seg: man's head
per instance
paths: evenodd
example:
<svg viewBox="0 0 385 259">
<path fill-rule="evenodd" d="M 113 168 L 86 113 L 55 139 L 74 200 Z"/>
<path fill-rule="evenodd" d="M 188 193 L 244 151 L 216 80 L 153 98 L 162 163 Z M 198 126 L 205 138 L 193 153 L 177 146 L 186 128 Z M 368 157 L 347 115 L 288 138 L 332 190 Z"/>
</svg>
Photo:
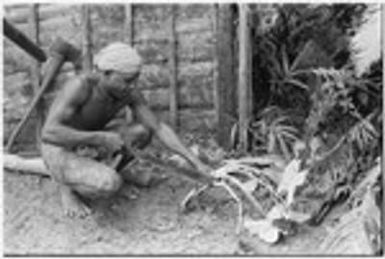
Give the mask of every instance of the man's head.
<svg viewBox="0 0 385 259">
<path fill-rule="evenodd" d="M 106 90 L 115 97 L 119 98 L 123 97 L 129 88 L 129 87 L 138 77 L 140 73 L 142 65 L 142 60 L 137 51 L 130 46 L 126 44 L 120 42 L 116 42 L 109 45 L 104 48 L 96 55 L 95 60 L 95 65 L 98 70 L 102 72 L 105 76 L 106 81 L 105 85 L 107 88 Z"/>
</svg>

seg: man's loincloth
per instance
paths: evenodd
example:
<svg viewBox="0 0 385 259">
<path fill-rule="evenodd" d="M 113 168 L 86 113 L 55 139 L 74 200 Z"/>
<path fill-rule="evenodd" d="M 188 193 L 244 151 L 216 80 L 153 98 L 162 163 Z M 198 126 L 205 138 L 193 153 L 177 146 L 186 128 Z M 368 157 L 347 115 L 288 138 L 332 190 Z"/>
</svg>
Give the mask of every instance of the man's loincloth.
<svg viewBox="0 0 385 259">
<path fill-rule="evenodd" d="M 135 124 L 134 122 L 122 117 L 125 113 L 121 113 L 107 125 L 103 130 L 116 133 L 121 136 L 125 143 L 125 146 L 119 151 L 112 153 L 108 152 L 104 147 L 99 147 L 88 145 L 79 145 L 72 149 L 68 149 L 50 144 L 44 143 L 42 145 L 42 154 L 45 162 L 50 171 L 55 170 L 62 170 L 70 164 L 72 160 L 76 160 L 76 165 L 81 166 L 80 160 L 88 161 L 88 159 L 114 168 L 118 172 L 125 168 L 135 157 L 130 151 L 131 147 L 140 149 L 147 145 L 151 142 L 151 134 L 146 138 L 142 138 L 142 139 L 135 137 L 135 127 L 139 124 Z M 118 157 L 120 157 L 120 161 L 116 163 Z"/>
</svg>

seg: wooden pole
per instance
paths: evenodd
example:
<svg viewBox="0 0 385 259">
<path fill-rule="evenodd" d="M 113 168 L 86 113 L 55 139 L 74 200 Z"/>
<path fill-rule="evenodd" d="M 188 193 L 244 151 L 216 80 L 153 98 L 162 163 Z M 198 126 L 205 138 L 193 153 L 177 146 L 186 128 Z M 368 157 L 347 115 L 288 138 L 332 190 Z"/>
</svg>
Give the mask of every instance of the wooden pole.
<svg viewBox="0 0 385 259">
<path fill-rule="evenodd" d="M 39 4 L 33 4 L 30 9 L 30 16 L 29 18 L 30 30 L 32 34 L 31 38 L 38 47 L 40 45 L 39 32 L 40 31 L 39 24 Z M 30 68 L 31 74 L 31 79 L 33 87 L 33 94 L 36 95 L 39 91 L 41 79 L 40 73 L 41 65 L 38 60 L 32 60 Z M 37 149 L 40 150 L 41 140 L 41 132 L 44 121 L 44 105 L 40 100 L 36 107 L 37 116 L 36 123 L 36 139 Z"/>
<path fill-rule="evenodd" d="M 170 83 L 169 99 L 170 103 L 169 102 L 170 108 L 170 119 L 171 123 L 176 130 L 178 126 L 178 105 L 177 82 L 177 48 L 176 27 L 176 23 L 177 5 L 173 4 L 170 11 L 169 32 L 170 41 L 169 48 L 169 65 L 171 78 Z"/>
<path fill-rule="evenodd" d="M 125 19 L 123 31 L 123 40 L 132 46 L 133 46 L 134 40 L 134 23 L 133 14 L 134 16 L 133 10 L 133 6 L 132 4 L 129 4 L 125 5 Z"/>
<path fill-rule="evenodd" d="M 92 53 L 92 26 L 90 14 L 91 13 L 89 4 L 83 4 L 81 8 L 82 18 L 82 41 L 83 67 L 84 71 L 88 72 L 92 71 L 93 66 Z"/>
<path fill-rule="evenodd" d="M 134 8 L 133 4 L 128 4 L 126 5 L 125 6 L 125 20 L 123 26 L 123 41 L 128 43 L 129 45 L 133 46 L 134 44 Z M 126 105 L 125 112 L 125 117 L 128 122 L 132 121 L 132 114 L 131 109 L 127 106 Z"/>
<path fill-rule="evenodd" d="M 23 33 L 16 28 L 5 19 L 3 19 L 3 25 L 4 35 L 11 40 L 30 55 L 41 62 L 45 62 L 47 59 L 47 57 L 43 50 L 37 46 Z"/>
<path fill-rule="evenodd" d="M 213 62 L 213 90 L 214 101 L 215 115 L 215 125 L 218 125 L 219 121 L 219 98 L 218 91 L 219 93 L 218 74 L 218 55 L 217 51 L 214 55 Z M 213 11 L 213 31 L 214 35 L 217 35 L 218 31 L 218 4 L 214 4 Z M 218 38 L 216 36 L 215 38 L 215 44 L 217 47 L 217 42 Z"/>
<path fill-rule="evenodd" d="M 381 9 L 381 36 L 382 34 L 381 41 L 381 46 L 384 46 L 385 42 L 385 4 L 382 4 Z M 382 107 L 382 118 L 384 118 L 385 114 L 384 108 L 385 106 L 385 94 L 383 89 L 382 94 L 382 102 L 383 100 Z M 385 64 L 385 48 L 382 48 L 382 66 L 384 72 Z M 385 164 L 385 160 L 382 155 L 382 159 L 380 160 L 382 164 L 382 169 L 384 168 Z M 383 174 L 382 176 L 382 188 L 384 188 L 385 184 L 385 178 Z M 382 230 L 382 240 L 384 239 L 385 235 L 385 227 L 383 227 Z M 384 201 L 385 199 L 385 193 L 383 190 L 382 192 L 382 201 Z M 382 76 L 382 82 L 384 86 L 385 84 L 385 77 L 383 74 Z M 382 141 L 382 150 L 385 150 L 385 141 Z M 383 125 L 382 127 L 382 131 L 383 137 L 385 134 L 385 128 Z M 384 222 L 385 218 L 385 213 L 382 213 L 382 222 Z"/>
<path fill-rule="evenodd" d="M 251 117 L 252 109 L 251 105 L 252 100 L 251 81 L 252 62 L 251 47 L 250 30 L 248 21 L 249 19 L 249 8 L 247 4 L 239 4 L 239 59 L 238 82 L 238 89 L 239 133 L 239 143 L 241 150 L 246 151 L 248 146 L 248 131 L 249 121 Z"/>
<path fill-rule="evenodd" d="M 217 67 L 217 83 L 216 87 L 217 105 L 218 123 L 216 135 L 218 143 L 225 149 L 229 149 L 231 145 L 230 137 L 231 133 L 231 127 L 237 122 L 236 107 L 237 109 L 236 72 L 236 53 L 235 49 L 236 29 L 234 21 L 236 20 L 235 9 L 235 5 L 231 4 L 219 4 L 217 10 L 216 33 L 215 37 L 216 41 L 216 57 L 218 66 Z"/>
</svg>

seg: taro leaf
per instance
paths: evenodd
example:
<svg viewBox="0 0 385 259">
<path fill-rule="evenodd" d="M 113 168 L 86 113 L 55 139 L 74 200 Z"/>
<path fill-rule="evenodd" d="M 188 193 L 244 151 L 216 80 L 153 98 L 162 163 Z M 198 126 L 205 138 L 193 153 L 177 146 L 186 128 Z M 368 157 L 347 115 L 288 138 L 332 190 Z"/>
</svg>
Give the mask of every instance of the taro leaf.
<svg viewBox="0 0 385 259">
<path fill-rule="evenodd" d="M 250 180 L 244 183 L 243 184 L 244 190 L 250 193 L 252 193 L 256 188 L 259 182 L 258 179 L 250 179 Z"/>
<path fill-rule="evenodd" d="M 278 193 L 282 193 L 287 192 L 286 203 L 287 207 L 288 206 L 292 204 L 294 200 L 294 195 L 297 188 L 299 186 L 303 184 L 306 178 L 308 171 L 308 170 L 299 171 L 300 163 L 302 162 L 298 159 L 293 159 L 286 167 L 283 173 L 281 182 L 280 183 L 277 189 Z"/>
<path fill-rule="evenodd" d="M 304 213 L 291 210 L 288 210 L 287 215 L 286 214 L 287 218 L 288 219 L 292 220 L 298 223 L 303 223 L 309 220 L 313 216 L 309 213 Z"/>
<path fill-rule="evenodd" d="M 244 222 L 244 226 L 248 231 L 251 235 L 256 235 L 261 239 L 267 243 L 273 244 L 274 243 L 278 242 L 280 235 L 280 230 L 276 227 L 272 225 L 272 222 L 266 219 L 260 220 L 255 221 L 255 220 L 249 218 L 245 218 Z"/>
<path fill-rule="evenodd" d="M 297 223 L 303 223 L 310 219 L 311 218 L 311 214 L 294 211 L 289 208 L 287 208 L 281 204 L 277 204 L 269 211 L 266 217 L 268 219 L 272 221 L 278 219 L 284 219 L 291 220 Z"/>
<path fill-rule="evenodd" d="M 266 217 L 268 220 L 272 221 L 276 219 L 280 219 L 285 217 L 286 213 L 286 210 L 284 206 L 280 204 L 277 204 L 269 211 Z"/>
</svg>

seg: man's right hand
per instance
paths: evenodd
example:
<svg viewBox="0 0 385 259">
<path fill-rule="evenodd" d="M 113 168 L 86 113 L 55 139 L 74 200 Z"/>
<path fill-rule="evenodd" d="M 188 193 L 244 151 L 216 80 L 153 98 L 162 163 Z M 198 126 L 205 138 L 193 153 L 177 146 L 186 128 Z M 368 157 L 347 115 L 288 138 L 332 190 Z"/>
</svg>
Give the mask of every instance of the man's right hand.
<svg viewBox="0 0 385 259">
<path fill-rule="evenodd" d="M 104 135 L 103 142 L 104 147 L 109 151 L 107 152 L 113 153 L 119 150 L 121 150 L 124 145 L 125 144 L 123 138 L 122 140 L 121 136 L 115 133 L 110 132 L 106 132 Z"/>
</svg>

